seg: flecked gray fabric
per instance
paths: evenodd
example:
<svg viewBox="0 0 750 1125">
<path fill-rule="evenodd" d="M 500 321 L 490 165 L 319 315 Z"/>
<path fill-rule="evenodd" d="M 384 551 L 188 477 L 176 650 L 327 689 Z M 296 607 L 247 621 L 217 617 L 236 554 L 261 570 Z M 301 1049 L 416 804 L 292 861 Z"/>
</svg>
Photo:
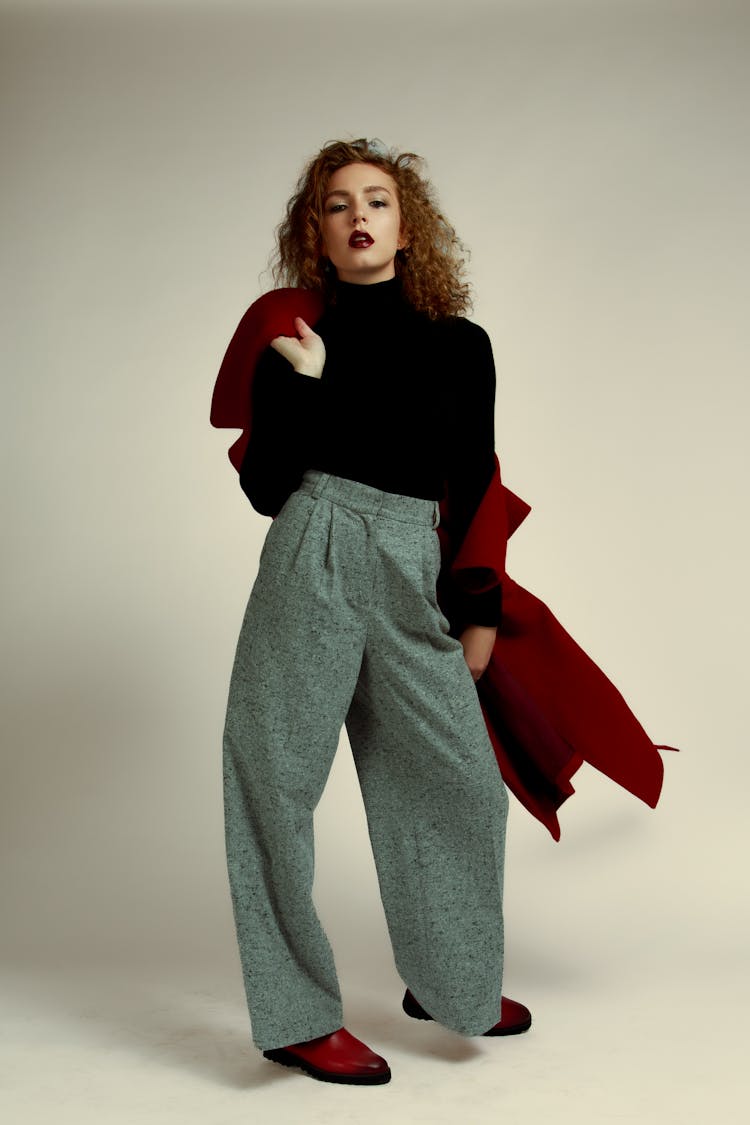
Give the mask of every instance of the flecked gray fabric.
<svg viewBox="0 0 750 1125">
<path fill-rule="evenodd" d="M 503 954 L 502 890 L 508 800 L 460 641 L 452 637 L 434 594 L 440 565 L 439 502 L 392 493 L 318 470 L 308 470 L 268 530 L 238 641 L 231 679 L 224 734 L 225 825 L 228 873 L 253 1039 L 260 1050 L 282 1047 L 333 1032 L 345 1024 L 333 953 L 313 904 L 314 850 L 313 820 L 345 723 L 354 756 L 396 968 L 419 1001 L 435 1019 L 464 1036 L 481 1035 L 500 1018 Z"/>
</svg>

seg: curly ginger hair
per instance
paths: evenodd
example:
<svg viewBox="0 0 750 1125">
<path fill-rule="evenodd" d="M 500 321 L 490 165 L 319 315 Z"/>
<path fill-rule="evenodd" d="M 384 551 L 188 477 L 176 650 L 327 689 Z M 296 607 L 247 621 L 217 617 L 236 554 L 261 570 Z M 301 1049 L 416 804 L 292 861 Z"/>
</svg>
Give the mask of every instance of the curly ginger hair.
<svg viewBox="0 0 750 1125">
<path fill-rule="evenodd" d="M 413 306 L 433 319 L 464 314 L 471 308 L 470 287 L 463 277 L 468 250 L 457 236 L 455 230 L 440 212 L 432 185 L 421 172 L 424 162 L 417 154 L 386 149 L 380 140 L 360 138 L 352 141 L 328 141 L 303 169 L 294 193 L 287 203 L 284 218 L 275 230 L 277 246 L 270 260 L 274 286 L 296 286 L 319 291 L 327 302 L 334 300 L 335 269 L 321 251 L 321 228 L 324 198 L 330 176 L 338 169 L 353 163 L 373 164 L 391 176 L 396 185 L 402 223 L 409 238 L 408 248 L 396 252 L 394 270 L 401 280 L 403 295 Z"/>
</svg>

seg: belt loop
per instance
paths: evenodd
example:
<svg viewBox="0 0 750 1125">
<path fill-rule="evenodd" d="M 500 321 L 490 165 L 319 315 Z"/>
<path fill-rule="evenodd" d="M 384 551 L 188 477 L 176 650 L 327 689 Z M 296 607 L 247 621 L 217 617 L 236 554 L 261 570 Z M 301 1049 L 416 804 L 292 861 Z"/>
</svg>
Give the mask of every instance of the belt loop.
<svg viewBox="0 0 750 1125">
<path fill-rule="evenodd" d="M 435 529 L 439 526 L 440 522 L 440 512 L 439 501 L 435 500 L 433 513 L 432 528 Z"/>
<path fill-rule="evenodd" d="M 312 494 L 316 499 L 322 494 L 325 486 L 330 477 L 331 473 L 326 473 L 319 470 L 320 474 L 312 489 Z"/>
</svg>

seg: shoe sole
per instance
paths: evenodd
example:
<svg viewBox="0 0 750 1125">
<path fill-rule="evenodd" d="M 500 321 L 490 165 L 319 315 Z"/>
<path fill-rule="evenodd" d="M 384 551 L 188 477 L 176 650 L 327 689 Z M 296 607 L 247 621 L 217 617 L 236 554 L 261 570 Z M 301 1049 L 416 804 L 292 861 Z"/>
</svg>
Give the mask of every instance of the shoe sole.
<svg viewBox="0 0 750 1125">
<path fill-rule="evenodd" d="M 319 1080 L 343 1084 L 367 1085 L 382 1084 L 388 1083 L 391 1079 L 391 1070 L 374 1074 L 354 1074 L 338 1073 L 325 1070 L 283 1048 L 276 1049 L 263 1050 L 263 1056 L 284 1066 L 300 1068 L 306 1073 Z"/>
<path fill-rule="evenodd" d="M 501 1030 L 490 1030 L 482 1034 L 483 1037 L 496 1037 L 522 1033 L 528 1030 L 532 1024 L 532 1019 L 530 1016 L 527 1021 Z M 406 1014 L 413 1018 L 425 1021 L 433 1021 L 433 1017 L 427 1014 L 423 1009 L 414 1007 L 410 998 L 405 996 L 402 1006 Z"/>
<path fill-rule="evenodd" d="M 532 1026 L 532 1020 L 530 1017 L 528 1020 L 520 1024 L 515 1025 L 506 1029 L 496 1030 L 489 1030 L 482 1035 L 493 1037 L 517 1034 L 527 1031 Z"/>
</svg>

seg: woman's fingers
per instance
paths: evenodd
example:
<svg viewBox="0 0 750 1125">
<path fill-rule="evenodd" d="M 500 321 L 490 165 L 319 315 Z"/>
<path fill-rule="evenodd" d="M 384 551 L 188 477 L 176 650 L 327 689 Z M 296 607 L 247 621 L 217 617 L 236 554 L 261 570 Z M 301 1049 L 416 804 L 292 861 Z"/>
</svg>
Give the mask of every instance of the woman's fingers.
<svg viewBox="0 0 750 1125">
<path fill-rule="evenodd" d="M 295 317 L 295 327 L 300 334 L 300 338 L 280 335 L 270 341 L 271 346 L 289 361 L 295 369 L 317 377 L 321 375 L 325 360 L 325 348 L 322 338 L 312 330 L 308 324 L 300 317 Z"/>
<path fill-rule="evenodd" d="M 270 341 L 270 345 L 283 356 L 293 362 L 295 357 L 299 354 L 300 348 L 300 341 L 294 337 L 280 335 L 274 338 Z"/>
<path fill-rule="evenodd" d="M 271 340 L 270 342 L 273 347 L 277 345 L 284 346 L 295 345 L 300 343 L 299 339 L 294 336 L 279 335 Z"/>
<path fill-rule="evenodd" d="M 300 336 L 300 345 L 306 353 L 318 356 L 324 356 L 325 352 L 322 339 L 307 323 L 303 318 L 299 316 L 295 318 L 295 325 Z"/>
<path fill-rule="evenodd" d="M 298 315 L 295 319 L 295 326 L 299 334 L 300 339 L 292 336 L 286 336 L 280 335 L 271 340 L 271 345 L 280 351 L 299 344 L 304 344 L 307 340 L 311 344 L 317 344 L 319 340 L 322 345 L 322 340 L 305 321 Z"/>
</svg>

